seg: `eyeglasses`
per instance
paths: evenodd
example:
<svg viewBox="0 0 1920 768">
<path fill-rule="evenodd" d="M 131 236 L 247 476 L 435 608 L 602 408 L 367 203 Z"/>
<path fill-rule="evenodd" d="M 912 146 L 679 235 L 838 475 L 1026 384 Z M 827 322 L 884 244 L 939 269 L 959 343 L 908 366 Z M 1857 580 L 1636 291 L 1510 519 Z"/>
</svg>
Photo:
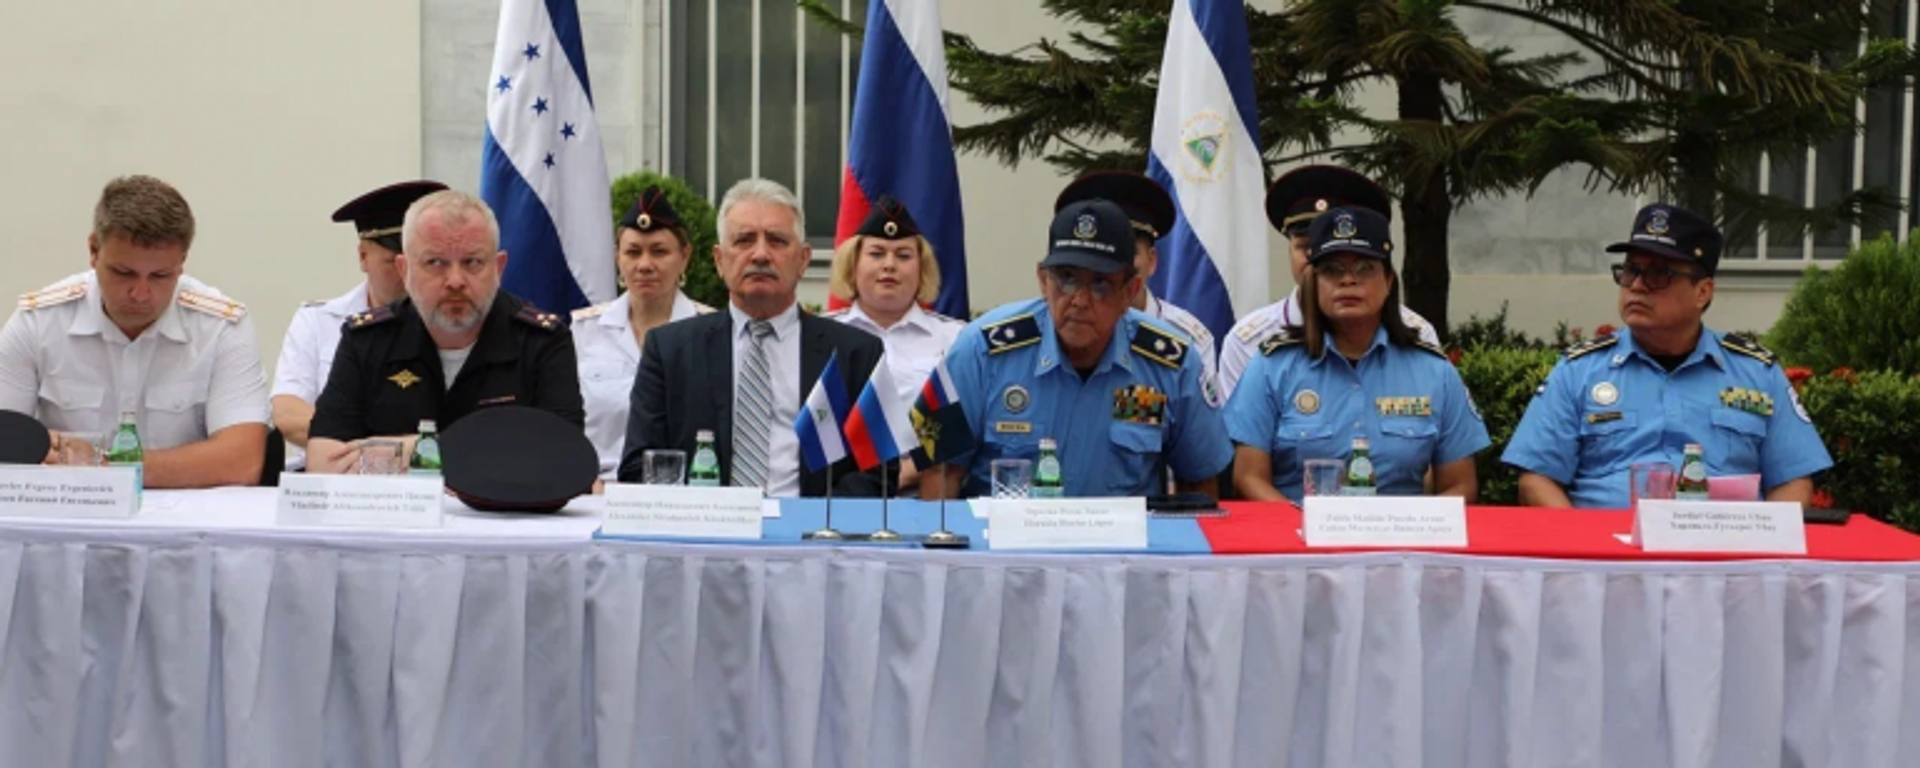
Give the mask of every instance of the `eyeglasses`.
<svg viewBox="0 0 1920 768">
<path fill-rule="evenodd" d="M 1631 263 L 1613 264 L 1611 268 L 1614 283 L 1623 288 L 1631 287 L 1636 279 L 1642 281 L 1648 290 L 1655 291 L 1665 290 L 1676 277 L 1684 277 L 1690 280 L 1698 280 L 1701 276 L 1691 270 L 1677 269 L 1666 267 L 1647 269 Z"/>
<path fill-rule="evenodd" d="M 1325 280 L 1337 283 L 1349 277 L 1362 281 L 1369 280 L 1381 274 L 1382 267 L 1380 262 L 1368 259 L 1345 262 L 1323 262 L 1313 267 L 1316 275 Z"/>
<path fill-rule="evenodd" d="M 1072 296 L 1085 287 L 1096 301 L 1105 301 L 1111 299 L 1121 291 L 1127 278 L 1116 281 L 1099 278 L 1084 278 L 1070 268 L 1062 267 L 1051 267 L 1046 273 L 1059 292 L 1066 296 Z"/>
</svg>

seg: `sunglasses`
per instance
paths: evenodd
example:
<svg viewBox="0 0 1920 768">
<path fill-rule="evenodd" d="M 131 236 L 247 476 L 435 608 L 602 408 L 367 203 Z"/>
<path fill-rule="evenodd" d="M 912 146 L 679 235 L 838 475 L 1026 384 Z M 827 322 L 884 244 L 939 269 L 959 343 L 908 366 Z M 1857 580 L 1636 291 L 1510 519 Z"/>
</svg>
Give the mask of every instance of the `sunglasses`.
<svg viewBox="0 0 1920 768">
<path fill-rule="evenodd" d="M 1611 268 L 1614 283 L 1623 288 L 1631 287 L 1636 280 L 1642 281 L 1647 289 L 1654 291 L 1665 290 L 1677 277 L 1684 277 L 1690 280 L 1698 280 L 1703 276 L 1691 270 L 1664 267 L 1648 269 L 1631 263 L 1613 264 Z"/>
</svg>

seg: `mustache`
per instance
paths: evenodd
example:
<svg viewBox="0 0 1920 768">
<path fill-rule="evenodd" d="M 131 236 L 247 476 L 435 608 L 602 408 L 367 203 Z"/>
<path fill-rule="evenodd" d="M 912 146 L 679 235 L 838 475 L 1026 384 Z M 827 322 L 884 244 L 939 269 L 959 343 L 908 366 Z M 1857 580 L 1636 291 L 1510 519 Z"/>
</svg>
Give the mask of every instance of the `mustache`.
<svg viewBox="0 0 1920 768">
<path fill-rule="evenodd" d="M 750 265 L 742 274 L 742 278 L 746 278 L 756 276 L 764 276 L 776 278 L 780 278 L 780 273 L 771 266 L 755 265 Z"/>
</svg>

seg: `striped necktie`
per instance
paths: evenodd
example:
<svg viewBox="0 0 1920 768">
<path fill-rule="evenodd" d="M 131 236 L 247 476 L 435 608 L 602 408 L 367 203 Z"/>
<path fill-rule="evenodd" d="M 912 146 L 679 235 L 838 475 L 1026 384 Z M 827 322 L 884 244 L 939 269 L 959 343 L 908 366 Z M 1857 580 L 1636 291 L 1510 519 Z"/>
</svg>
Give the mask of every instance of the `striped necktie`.
<svg viewBox="0 0 1920 768">
<path fill-rule="evenodd" d="M 736 390 L 736 417 L 734 425 L 733 485 L 741 487 L 765 487 L 768 473 L 773 407 L 768 345 L 773 333 L 772 323 L 764 320 L 755 320 L 750 323 L 751 346 L 745 357 Z"/>
</svg>

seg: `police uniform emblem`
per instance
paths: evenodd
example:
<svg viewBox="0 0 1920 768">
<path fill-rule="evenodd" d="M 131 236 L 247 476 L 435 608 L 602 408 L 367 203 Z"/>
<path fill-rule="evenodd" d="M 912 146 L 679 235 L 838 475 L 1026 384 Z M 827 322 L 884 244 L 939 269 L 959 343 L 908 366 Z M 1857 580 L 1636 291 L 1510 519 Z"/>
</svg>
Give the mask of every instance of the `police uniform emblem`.
<svg viewBox="0 0 1920 768">
<path fill-rule="evenodd" d="M 883 230 L 886 236 L 890 238 L 896 237 L 898 233 L 898 226 L 894 221 L 889 221 L 884 224 Z"/>
<path fill-rule="evenodd" d="M 1619 400 L 1619 392 L 1616 386 L 1610 382 L 1602 382 L 1595 385 L 1591 390 L 1591 398 L 1594 404 L 1601 406 L 1611 406 Z"/>
<path fill-rule="evenodd" d="M 1341 213 L 1336 218 L 1332 234 L 1337 238 L 1344 239 L 1352 238 L 1357 232 L 1357 227 L 1351 214 Z"/>
<path fill-rule="evenodd" d="M 1317 413 L 1320 408 L 1321 403 L 1319 395 L 1313 390 L 1308 389 L 1297 391 L 1292 401 L 1296 410 L 1302 414 L 1309 415 Z"/>
<path fill-rule="evenodd" d="M 1083 240 L 1093 240 L 1098 234 L 1097 221 L 1091 213 L 1081 215 L 1077 218 L 1073 233 L 1076 238 Z"/>
<path fill-rule="evenodd" d="M 651 228 L 651 219 L 650 214 L 642 213 L 637 216 L 636 223 L 638 228 L 644 231 Z"/>
<path fill-rule="evenodd" d="M 1320 212 L 1326 211 L 1330 206 L 1328 200 L 1323 198 L 1315 201 L 1314 206 L 1314 210 Z"/>
<path fill-rule="evenodd" d="M 409 370 L 403 370 L 387 378 L 404 390 L 421 381 L 421 378 Z"/>
<path fill-rule="evenodd" d="M 1649 217 L 1646 227 L 1647 233 L 1655 235 L 1665 235 L 1670 231 L 1669 214 L 1666 209 L 1656 209 Z"/>
<path fill-rule="evenodd" d="M 1007 411 L 1014 414 L 1022 413 L 1030 404 L 1031 400 L 1029 391 L 1021 385 L 1014 384 L 1004 388 L 1002 396 L 1002 402 Z"/>
<path fill-rule="evenodd" d="M 1788 392 L 1797 416 L 1804 422 L 1811 423 L 1810 413 L 1797 395 L 1797 390 L 1789 387 Z"/>
</svg>

